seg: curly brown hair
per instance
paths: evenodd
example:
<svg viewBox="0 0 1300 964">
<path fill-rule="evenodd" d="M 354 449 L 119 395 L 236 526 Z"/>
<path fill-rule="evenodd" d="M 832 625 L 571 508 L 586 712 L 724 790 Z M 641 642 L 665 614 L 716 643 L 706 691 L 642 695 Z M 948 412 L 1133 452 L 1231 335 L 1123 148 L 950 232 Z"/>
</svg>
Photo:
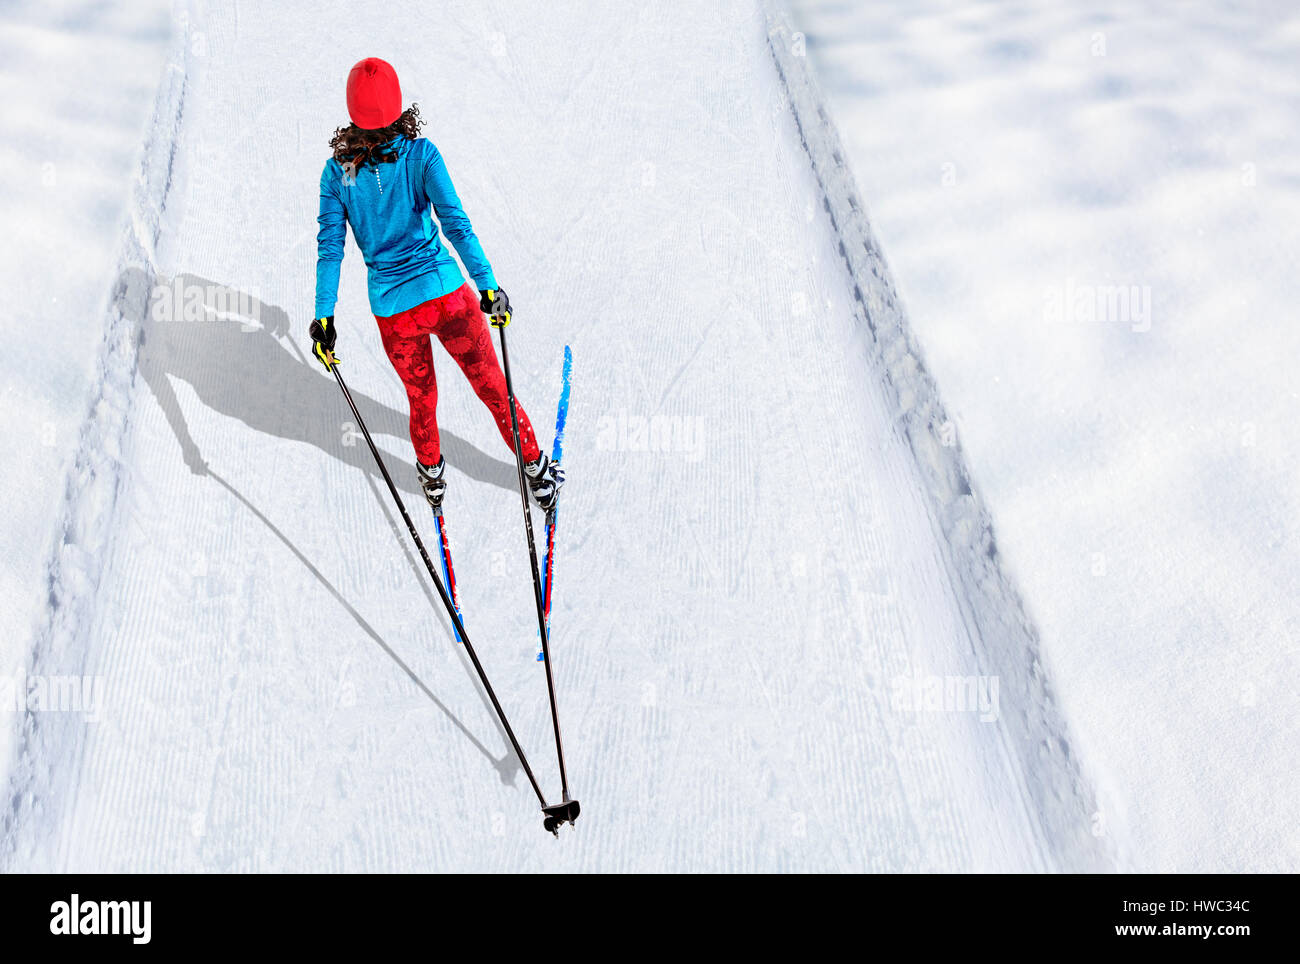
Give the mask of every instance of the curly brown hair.
<svg viewBox="0 0 1300 964">
<path fill-rule="evenodd" d="M 396 159 L 396 151 L 381 149 L 396 137 L 404 137 L 410 140 L 416 139 L 425 122 L 421 117 L 418 105 L 413 104 L 391 124 L 382 128 L 372 130 L 362 129 L 353 124 L 337 128 L 330 141 L 334 159 L 345 166 L 350 165 L 353 174 L 369 164 L 388 163 Z"/>
</svg>

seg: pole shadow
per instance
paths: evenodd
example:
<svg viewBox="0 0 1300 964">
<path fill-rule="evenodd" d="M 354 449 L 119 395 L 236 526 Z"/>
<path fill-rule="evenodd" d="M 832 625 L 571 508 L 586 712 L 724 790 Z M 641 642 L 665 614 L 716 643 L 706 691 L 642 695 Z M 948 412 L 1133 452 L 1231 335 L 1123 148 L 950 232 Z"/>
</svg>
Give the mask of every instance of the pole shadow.
<svg viewBox="0 0 1300 964">
<path fill-rule="evenodd" d="M 178 443 L 186 466 L 199 475 L 207 465 L 189 430 L 171 379 L 185 381 L 204 405 L 263 434 L 310 444 L 374 479 L 380 476 L 366 446 L 355 444 L 358 430 L 341 404 L 333 381 L 298 345 L 291 332 L 289 314 L 279 306 L 266 304 L 246 292 L 191 274 L 160 279 L 139 266 L 124 269 L 114 289 L 117 310 L 134 325 L 138 334 L 139 372 L 157 400 Z M 446 461 L 467 477 L 512 491 L 517 485 L 514 462 L 495 458 L 453 432 L 439 428 Z M 354 398 L 373 435 L 388 435 L 409 446 L 409 415 L 354 390 Z M 404 492 L 421 495 L 412 464 L 391 475 Z"/>
<path fill-rule="evenodd" d="M 514 776 L 521 771 L 521 766 L 497 718 L 488 705 L 490 716 L 507 745 L 506 755 L 498 759 L 437 696 L 352 605 L 347 599 L 274 523 L 226 479 L 209 468 L 205 473 L 251 512 L 300 562 L 335 600 L 352 618 L 364 633 L 388 656 L 422 693 L 426 696 L 492 765 L 506 785 L 514 786 Z M 478 676 L 471 674 L 476 683 Z"/>
<path fill-rule="evenodd" d="M 414 574 L 436 617 L 443 627 L 447 638 L 453 638 L 453 627 L 444 607 L 433 591 L 422 562 L 418 561 L 406 533 L 399 526 L 388 501 L 374 481 L 367 477 L 367 483 L 387 522 L 395 540 L 400 545 L 407 564 Z M 463 645 L 456 644 L 457 654 L 482 703 L 503 741 L 509 745 L 509 737 L 499 719 L 482 683 L 465 653 Z M 513 786 L 514 776 L 522 767 L 512 751 L 496 763 L 503 782 Z"/>
<path fill-rule="evenodd" d="M 513 786 L 521 766 L 511 747 L 498 759 L 440 700 L 295 544 L 231 483 L 211 469 L 190 432 L 171 379 L 186 381 L 204 405 L 265 435 L 307 443 L 361 471 L 435 614 L 450 637 L 451 626 L 379 489 L 381 475 L 366 445 L 350 444 L 360 432 L 341 403 L 334 382 L 293 340 L 288 312 L 245 293 L 189 273 L 165 280 L 140 267 L 127 267 L 114 285 L 114 307 L 136 330 L 139 373 L 158 402 L 192 473 L 208 476 L 246 507 L 301 563 L 376 644 L 492 764 L 504 784 Z M 462 438 L 439 427 L 446 460 L 469 477 L 514 492 L 517 485 L 516 464 L 494 458 Z M 409 416 L 355 390 L 352 397 L 373 435 L 389 435 L 409 445 Z M 457 652 L 504 743 L 510 743 L 463 651 Z M 413 468 L 405 472 L 390 472 L 396 485 L 414 498 L 424 501 Z"/>
</svg>

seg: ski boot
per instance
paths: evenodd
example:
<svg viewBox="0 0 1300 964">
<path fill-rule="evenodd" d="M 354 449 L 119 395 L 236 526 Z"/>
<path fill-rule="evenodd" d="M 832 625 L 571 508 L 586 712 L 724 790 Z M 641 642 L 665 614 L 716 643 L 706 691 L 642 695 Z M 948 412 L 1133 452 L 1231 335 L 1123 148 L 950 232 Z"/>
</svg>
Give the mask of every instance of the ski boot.
<svg viewBox="0 0 1300 964">
<path fill-rule="evenodd" d="M 446 482 L 444 478 L 445 464 L 445 458 L 441 458 L 435 466 L 426 466 L 417 460 L 417 470 L 420 483 L 427 501 L 435 513 L 440 513 L 442 500 L 446 489 Z"/>
<path fill-rule="evenodd" d="M 545 511 L 550 512 L 556 504 L 560 487 L 564 484 L 565 476 L 559 464 L 542 454 L 537 460 L 527 463 L 524 467 L 527 483 L 532 496 L 537 505 Z"/>
</svg>

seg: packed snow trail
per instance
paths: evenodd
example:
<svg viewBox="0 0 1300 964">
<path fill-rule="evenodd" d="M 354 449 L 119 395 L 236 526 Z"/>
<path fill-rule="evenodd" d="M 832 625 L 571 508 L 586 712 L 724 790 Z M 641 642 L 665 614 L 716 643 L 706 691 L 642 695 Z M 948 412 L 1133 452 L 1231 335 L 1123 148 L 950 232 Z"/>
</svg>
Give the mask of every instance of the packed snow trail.
<svg viewBox="0 0 1300 964">
<path fill-rule="evenodd" d="M 0 681 L 11 679 L 30 657 L 33 630 L 47 619 L 51 587 L 38 575 L 49 561 L 53 519 L 58 518 L 89 402 L 98 396 L 95 381 L 100 358 L 103 314 L 116 263 L 115 243 L 140 159 L 143 135 L 150 119 L 171 27 L 168 2 L 145 0 L 124 6 L 81 0 L 15 2 L 0 6 L 0 44 L 6 55 L 0 75 L 0 101 L 5 104 L 6 136 L 0 146 L 0 164 L 13 174 L 0 183 L 0 202 L 5 230 L 0 235 L 0 289 L 5 297 L 0 336 L 7 349 L 0 381 L 0 415 L 5 444 L 0 450 L 0 474 L 8 496 L 0 532 L 0 626 Z M 0 780 L 11 757 L 12 718 L 0 691 Z"/>
<path fill-rule="evenodd" d="M 1296 872 L 1300 864 L 1300 527 L 1300 420 L 1295 419 L 1300 297 L 1300 127 L 1293 123 L 1300 97 L 1300 7 L 1293 3 L 1188 2 L 1171 18 L 1167 4 L 1121 0 L 1080 3 L 794 0 L 792 6 L 885 250 L 998 533 L 999 555 L 1027 600 L 1074 747 L 1094 769 L 1105 834 L 1126 850 L 1124 865 L 1145 872 Z"/>
<path fill-rule="evenodd" d="M 1003 690 L 990 707 L 912 704 L 910 683 L 997 674 L 947 539 L 898 407 L 898 375 L 880 378 L 824 180 L 810 163 L 810 129 L 791 113 L 792 76 L 770 42 L 766 7 L 742 0 L 701 7 L 390 3 L 382 20 L 287 5 L 186 10 L 148 156 L 167 156 L 166 178 L 143 181 L 136 222 L 157 224 L 157 243 L 127 248 L 109 326 L 110 372 L 135 372 L 125 412 L 96 410 L 91 425 L 126 425 L 120 452 L 89 477 L 67 506 L 67 529 L 107 514 L 109 533 L 92 559 L 63 553 L 54 568 L 67 599 L 35 646 L 33 673 L 69 667 L 105 679 L 106 705 L 95 724 L 24 717 L 2 858 L 8 870 L 995 870 L 1105 867 L 1108 858 L 1087 832 L 1091 805 L 1059 732 L 1039 732 L 1038 763 L 1024 747 L 1024 722 L 1046 718 L 1032 688 Z M 554 841 L 428 586 L 332 380 L 304 355 L 313 277 L 316 187 L 331 128 L 343 122 L 346 69 L 367 54 L 396 65 L 406 101 L 420 102 L 485 249 L 517 309 L 510 339 L 517 392 L 541 425 L 554 410 L 564 344 L 574 347 L 574 385 L 552 647 L 569 774 L 583 817 Z M 439 349 L 440 419 L 451 477 L 446 502 L 462 599 L 478 651 L 544 788 L 558 788 L 512 464 L 488 415 Z M 403 393 L 366 308 L 364 264 L 350 244 L 337 314 L 347 379 L 410 507 L 417 507 Z M 242 316 L 170 321 L 146 296 L 214 285 L 256 296 Z"/>
</svg>

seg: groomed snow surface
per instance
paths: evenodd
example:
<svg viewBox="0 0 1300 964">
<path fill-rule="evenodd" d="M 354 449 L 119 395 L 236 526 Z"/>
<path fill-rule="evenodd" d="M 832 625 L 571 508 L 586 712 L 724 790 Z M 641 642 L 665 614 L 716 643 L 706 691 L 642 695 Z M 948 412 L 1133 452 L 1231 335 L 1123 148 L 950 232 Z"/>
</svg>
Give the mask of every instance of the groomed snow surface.
<svg viewBox="0 0 1300 964">
<path fill-rule="evenodd" d="M 1300 509 L 1300 425 L 1295 371 L 1300 352 L 1300 229 L 1300 13 L 1292 3 L 984 3 L 795 1 L 792 10 L 922 348 L 952 417 L 952 427 L 995 522 L 1005 571 L 1017 581 L 1041 635 L 1046 665 L 1081 755 L 1092 765 L 1105 825 L 1127 854 L 1122 866 L 1155 871 L 1296 871 L 1300 866 Z"/>
<path fill-rule="evenodd" d="M 50 586 L 44 572 L 52 552 L 52 521 L 60 517 L 89 405 L 98 395 L 105 307 L 116 271 L 116 243 L 158 85 L 171 26 L 165 2 L 141 2 L 123 6 L 66 0 L 60 3 L 14 2 L 0 10 L 0 95 L 8 134 L 0 144 L 0 161 L 9 175 L 0 181 L 0 208 L 4 213 L 4 231 L 0 233 L 0 288 L 6 295 L 0 330 L 6 348 L 0 414 L 4 430 L 0 467 L 6 490 L 0 580 L 0 680 L 19 680 L 31 655 L 32 627 L 48 622 Z M 12 701 L 0 700 L 0 761 L 13 753 Z"/>
<path fill-rule="evenodd" d="M 24 679 L 89 678 L 98 686 L 93 712 L 29 707 L 13 715 L 0 864 L 5 870 L 214 871 L 1102 870 L 1158 863 L 1133 813 L 1126 763 L 1091 728 L 1081 749 L 1064 635 L 1032 594 L 1022 598 L 982 494 L 979 451 L 961 409 L 945 409 L 922 351 L 874 233 L 829 112 L 824 111 L 799 37 L 777 4 L 734 0 L 627 7 L 489 2 L 391 3 L 360 32 L 352 8 L 179 3 L 150 123 L 97 313 L 88 402 L 45 558 L 23 583 L 44 602 L 18 658 Z M 304 354 L 313 275 L 316 185 L 331 130 L 343 121 L 347 66 L 368 54 L 390 59 L 423 113 L 518 315 L 509 330 L 516 387 L 539 428 L 552 419 L 564 345 L 576 358 L 553 619 L 553 654 L 572 786 L 584 813 L 559 842 L 543 833 L 536 803 L 436 602 L 334 383 Z M 447 508 L 467 627 L 545 789 L 559 795 L 512 464 L 486 412 L 438 349 L 444 448 L 452 471 Z M 426 539 L 434 531 L 414 486 L 404 396 L 366 308 L 364 264 L 350 246 L 337 314 L 346 376 Z M 1166 731 L 1186 724 L 1163 702 L 1150 710 Z M 72 275 L 52 258 L 38 266 L 55 288 Z M 58 348 L 32 334 L 36 365 Z"/>
</svg>

